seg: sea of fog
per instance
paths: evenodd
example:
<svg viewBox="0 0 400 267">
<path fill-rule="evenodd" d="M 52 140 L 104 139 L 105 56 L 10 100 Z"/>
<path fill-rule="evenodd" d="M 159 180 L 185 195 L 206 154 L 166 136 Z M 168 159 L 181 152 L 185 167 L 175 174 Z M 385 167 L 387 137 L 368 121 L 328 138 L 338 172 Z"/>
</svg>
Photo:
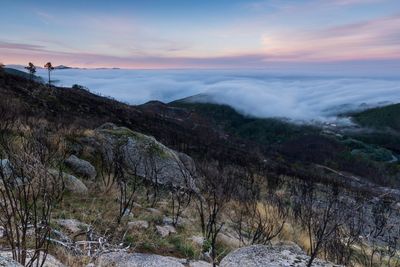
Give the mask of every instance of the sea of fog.
<svg viewBox="0 0 400 267">
<path fill-rule="evenodd" d="M 259 117 L 283 117 L 299 121 L 331 121 L 336 119 L 336 114 L 363 108 L 391 103 L 400 103 L 400 77 L 353 77 L 296 75 L 296 76 L 269 74 L 263 71 L 215 70 L 133 70 L 111 69 L 64 69 L 52 71 L 52 79 L 60 86 L 68 87 L 77 84 L 85 86 L 93 92 L 132 104 L 141 104 L 151 100 L 157 100 L 168 102 L 202 93 L 208 94 L 208 101 L 229 105 L 242 113 Z M 37 74 L 47 80 L 47 70 L 39 69 Z"/>
</svg>

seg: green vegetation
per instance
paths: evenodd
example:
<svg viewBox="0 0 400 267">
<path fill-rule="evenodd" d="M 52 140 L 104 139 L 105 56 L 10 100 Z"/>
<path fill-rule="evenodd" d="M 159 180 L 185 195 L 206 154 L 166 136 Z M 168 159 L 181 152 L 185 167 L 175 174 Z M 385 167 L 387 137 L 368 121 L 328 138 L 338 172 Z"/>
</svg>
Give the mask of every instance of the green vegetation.
<svg viewBox="0 0 400 267">
<path fill-rule="evenodd" d="M 270 118 L 259 118 L 247 116 L 241 114 L 232 108 L 226 105 L 222 105 L 206 103 L 196 103 L 180 100 L 170 103 L 172 106 L 185 108 L 196 112 L 207 118 L 210 118 L 216 125 L 220 125 L 224 130 L 241 138 L 267 145 L 279 143 L 289 140 L 293 138 L 307 134 L 318 133 L 318 129 L 312 126 L 298 125 L 284 121 L 280 119 Z"/>
<path fill-rule="evenodd" d="M 380 162 L 387 162 L 393 160 L 393 155 L 391 151 L 387 149 L 374 145 L 370 145 L 366 144 L 361 141 L 350 138 L 342 142 L 345 144 L 350 148 L 352 149 L 351 152 L 354 155 L 358 155 L 367 159 Z"/>
<path fill-rule="evenodd" d="M 399 173 L 394 155 L 400 154 L 400 136 L 393 131 L 350 131 L 345 133 L 343 137 L 339 137 L 332 135 L 325 135 L 318 126 L 299 125 L 275 118 L 269 118 L 265 119 L 246 116 L 241 114 L 229 106 L 215 104 L 190 102 L 185 99 L 169 103 L 175 107 L 181 107 L 201 115 L 206 118 L 210 118 L 213 125 L 221 130 L 241 139 L 272 148 L 263 151 L 271 151 L 275 161 L 278 153 L 285 163 L 281 163 L 295 168 L 297 172 L 309 173 L 307 163 L 314 163 L 327 166 L 336 170 L 344 171 L 367 179 L 375 183 L 390 186 L 395 186 L 399 184 L 398 177 Z M 391 118 L 399 118 L 400 112 L 395 112 L 398 105 L 388 106 L 387 111 L 383 112 L 388 118 L 389 122 L 382 121 L 383 125 L 395 125 L 389 123 Z M 375 109 L 371 112 L 367 111 L 357 114 L 353 114 L 354 117 L 368 117 L 371 123 L 375 120 L 379 120 L 380 116 L 369 116 L 365 114 L 379 114 Z M 386 171 L 389 167 L 390 175 Z M 386 110 L 384 107 L 377 110 Z"/>
<path fill-rule="evenodd" d="M 366 127 L 370 127 L 381 130 L 390 129 L 395 131 L 400 132 L 400 104 L 393 104 L 395 105 L 390 105 L 382 107 L 367 110 L 353 115 L 354 120 L 361 125 Z"/>
</svg>

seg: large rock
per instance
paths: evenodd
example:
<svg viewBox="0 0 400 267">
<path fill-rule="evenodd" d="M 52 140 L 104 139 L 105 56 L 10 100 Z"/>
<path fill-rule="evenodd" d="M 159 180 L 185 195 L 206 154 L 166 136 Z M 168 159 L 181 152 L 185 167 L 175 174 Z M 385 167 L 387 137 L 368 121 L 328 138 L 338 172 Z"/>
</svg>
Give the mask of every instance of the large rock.
<svg viewBox="0 0 400 267">
<path fill-rule="evenodd" d="M 72 155 L 65 160 L 65 164 L 70 167 L 73 171 L 74 172 L 79 175 L 88 178 L 93 179 L 95 178 L 97 174 L 94 166 L 89 162 L 85 160 L 79 158 L 74 155 Z"/>
<path fill-rule="evenodd" d="M 6 257 L 0 255 L 0 267 L 22 267 L 22 265 L 10 258 Z"/>
<path fill-rule="evenodd" d="M 72 193 L 78 194 L 82 194 L 84 195 L 88 193 L 88 189 L 84 183 L 81 180 L 74 176 L 66 173 L 61 173 L 64 182 L 65 188 L 66 190 Z M 61 174 L 56 170 L 51 169 L 50 171 L 49 169 L 49 173 L 54 176 L 58 176 Z"/>
<path fill-rule="evenodd" d="M 137 175 L 151 181 L 159 184 L 185 188 L 197 191 L 193 176 L 195 169 L 193 160 L 187 155 L 177 152 L 167 147 L 158 141 L 153 137 L 136 132 L 124 127 L 118 127 L 110 123 L 108 123 L 95 130 L 94 136 L 88 137 L 83 141 L 92 146 L 97 146 L 97 150 L 101 152 L 103 156 L 106 160 L 111 162 L 115 159 L 115 155 L 119 155 L 125 166 Z"/>
<path fill-rule="evenodd" d="M 88 193 L 88 189 L 84 183 L 80 180 L 74 176 L 69 174 L 62 174 L 64 175 L 63 179 L 64 177 L 65 188 L 69 191 L 73 193 L 85 195 Z"/>
<path fill-rule="evenodd" d="M 95 263 L 95 266 L 100 267 L 106 267 L 110 266 L 119 267 L 185 267 L 186 260 L 177 259 L 177 258 L 161 256 L 152 254 L 132 253 L 120 252 L 114 252 L 103 254 L 99 256 Z"/>
<path fill-rule="evenodd" d="M 307 264 L 309 257 L 296 245 L 265 246 L 263 245 L 254 245 L 251 246 L 240 248 L 228 254 L 220 263 L 219 267 L 263 267 L 280 266 L 303 267 Z M 315 258 L 313 265 L 315 267 L 326 267 L 339 266 Z"/>
<path fill-rule="evenodd" d="M 9 267 L 18 267 L 23 266 L 13 260 L 12 259 L 12 252 L 10 251 L 0 251 L 0 267 L 6 266 Z M 43 267 L 68 267 L 63 264 L 57 259 L 53 256 L 49 254 L 47 254 L 46 259 L 43 265 Z M 26 263 L 30 260 L 32 255 L 33 255 L 33 251 L 28 251 L 28 253 Z M 43 254 L 40 254 L 39 259 L 39 267 L 42 260 Z M 33 266 L 36 266 L 36 262 L 35 260 Z"/>
</svg>

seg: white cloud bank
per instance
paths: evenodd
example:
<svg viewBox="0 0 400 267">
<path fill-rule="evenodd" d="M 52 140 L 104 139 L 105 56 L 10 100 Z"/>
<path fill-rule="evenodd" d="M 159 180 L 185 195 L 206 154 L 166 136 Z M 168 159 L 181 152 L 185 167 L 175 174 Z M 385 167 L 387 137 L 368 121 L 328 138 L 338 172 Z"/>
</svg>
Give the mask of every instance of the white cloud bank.
<svg viewBox="0 0 400 267">
<path fill-rule="evenodd" d="M 326 121 L 335 119 L 335 114 L 339 111 L 357 109 L 361 104 L 378 105 L 385 103 L 400 103 L 400 78 L 321 77 L 299 76 L 287 77 L 263 73 L 262 71 L 253 71 L 171 70 L 113 70 L 109 69 L 99 70 L 67 69 L 69 70 L 55 70 L 52 75 L 53 79 L 58 80 L 58 84 L 64 86 L 70 86 L 74 84 L 84 85 L 94 92 L 112 97 L 131 104 L 141 104 L 151 100 L 158 100 L 167 102 L 201 93 L 209 94 L 212 102 L 230 105 L 241 112 L 259 117 L 284 117 L 292 119 L 309 121 L 314 120 Z M 40 69 L 37 73 L 46 80 L 47 74 L 45 70 Z"/>
</svg>

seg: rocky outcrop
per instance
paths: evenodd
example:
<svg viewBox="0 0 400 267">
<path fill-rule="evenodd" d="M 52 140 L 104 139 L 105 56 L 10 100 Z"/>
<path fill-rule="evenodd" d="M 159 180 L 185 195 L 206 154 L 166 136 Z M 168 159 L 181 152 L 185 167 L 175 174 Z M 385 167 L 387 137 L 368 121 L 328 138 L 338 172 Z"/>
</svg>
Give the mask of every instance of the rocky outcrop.
<svg viewBox="0 0 400 267">
<path fill-rule="evenodd" d="M 293 244 L 294 245 L 282 245 L 272 246 L 256 245 L 240 248 L 228 254 L 220 263 L 219 267 L 262 267 L 281 266 L 302 267 L 306 266 L 309 258 L 297 245 Z M 331 263 L 316 259 L 313 263 L 313 267 L 329 267 L 338 266 Z"/>
<path fill-rule="evenodd" d="M 186 260 L 177 259 L 177 258 L 161 256 L 152 254 L 133 253 L 121 252 L 113 252 L 104 254 L 98 257 L 94 265 L 100 267 L 106 267 L 110 266 L 121 267 L 185 267 Z"/>
<path fill-rule="evenodd" d="M 95 130 L 93 136 L 86 137 L 83 141 L 86 145 L 94 147 L 102 154 L 104 159 L 109 162 L 115 160 L 117 154 L 120 157 L 124 165 L 133 173 L 150 181 L 163 185 L 181 187 L 197 191 L 193 175 L 195 171 L 195 166 L 193 161 L 189 156 L 175 151 L 158 142 L 154 137 L 149 136 L 136 132 L 124 127 L 118 127 L 112 123 L 107 123 Z"/>
<path fill-rule="evenodd" d="M 89 162 L 85 160 L 79 158 L 74 155 L 72 155 L 65 160 L 65 164 L 72 169 L 72 171 L 78 175 L 85 177 L 85 178 L 94 179 L 97 175 L 95 167 Z"/>
</svg>

